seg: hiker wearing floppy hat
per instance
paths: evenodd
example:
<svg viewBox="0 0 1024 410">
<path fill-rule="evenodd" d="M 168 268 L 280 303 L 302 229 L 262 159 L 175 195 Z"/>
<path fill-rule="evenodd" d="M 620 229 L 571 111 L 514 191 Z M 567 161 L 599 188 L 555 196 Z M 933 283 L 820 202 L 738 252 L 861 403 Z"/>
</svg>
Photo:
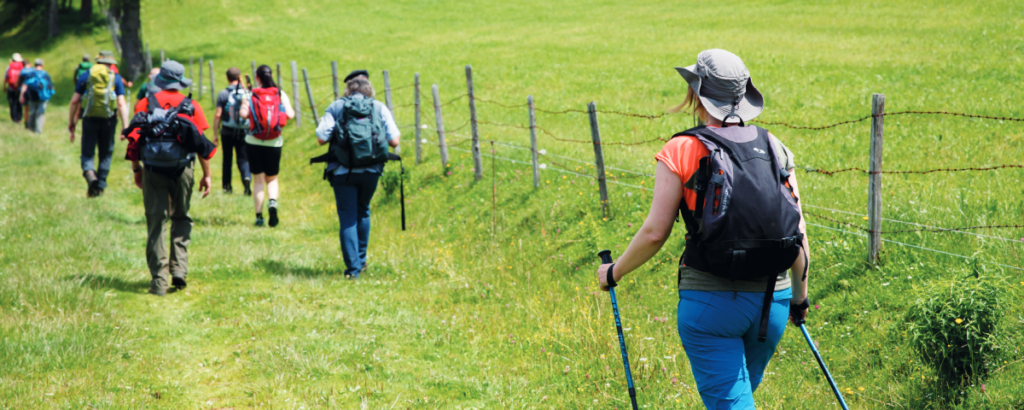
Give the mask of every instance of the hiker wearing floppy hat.
<svg viewBox="0 0 1024 410">
<path fill-rule="evenodd" d="M 753 395 L 785 329 L 786 317 L 803 318 L 807 312 L 807 287 L 808 247 L 791 152 L 766 130 L 747 124 L 764 110 L 764 100 L 740 58 L 727 51 L 714 49 L 700 52 L 695 65 L 676 69 L 688 83 L 686 99 L 675 111 L 688 109 L 705 124 L 674 135 L 658 154 L 653 201 L 647 219 L 617 262 L 600 266 L 597 273 L 602 288 L 617 282 L 652 258 L 669 238 L 676 217 L 682 215 L 687 230 L 686 243 L 677 274 L 679 295 L 678 330 L 702 399 L 708 409 L 755 409 Z"/>
<path fill-rule="evenodd" d="M 194 162 L 197 157 L 204 173 L 198 185 L 204 199 L 209 193 L 212 184 L 209 163 L 216 151 L 216 146 L 202 134 L 209 126 L 200 103 L 180 93 L 191 85 L 192 81 L 184 77 L 184 65 L 168 59 L 162 65 L 159 73 L 152 78 L 148 94 L 135 105 L 136 116 L 128 133 L 127 159 L 131 161 L 136 185 L 142 189 L 148 232 L 146 256 L 151 275 L 150 294 L 164 296 L 171 286 L 179 290 L 185 287 L 188 268 L 188 248 L 192 226 L 192 221 L 189 212 L 194 181 Z M 171 248 L 168 253 L 164 224 L 170 219 Z M 167 125 L 166 121 L 174 121 L 175 126 Z M 157 135 L 157 128 L 165 131 Z"/>
<path fill-rule="evenodd" d="M 81 167 L 88 186 L 87 197 L 97 197 L 103 193 L 107 185 L 107 178 L 110 169 L 115 143 L 114 134 L 118 132 L 117 123 L 120 115 L 122 128 L 129 123 L 128 106 L 125 94 L 125 85 L 120 75 L 114 72 L 111 68 L 116 62 L 111 53 L 104 50 L 94 65 L 77 79 L 75 91 L 70 104 L 68 130 L 70 134 L 70 141 L 74 142 L 77 121 L 81 118 L 82 122 L 81 155 Z M 99 154 L 99 164 L 94 161 L 97 150 Z"/>
<path fill-rule="evenodd" d="M 9 105 L 10 116 L 13 122 L 17 124 L 21 122 L 23 115 L 23 109 L 20 100 L 20 74 L 25 65 L 22 56 L 18 53 L 14 53 L 10 62 L 5 72 L 4 87 Z"/>
</svg>

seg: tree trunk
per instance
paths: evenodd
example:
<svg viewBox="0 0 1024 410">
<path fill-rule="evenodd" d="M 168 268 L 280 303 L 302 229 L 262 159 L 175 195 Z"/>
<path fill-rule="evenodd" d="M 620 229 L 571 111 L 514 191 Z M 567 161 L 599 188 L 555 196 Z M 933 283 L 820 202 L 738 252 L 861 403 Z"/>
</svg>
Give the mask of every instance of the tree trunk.
<svg viewBox="0 0 1024 410">
<path fill-rule="evenodd" d="M 93 12 L 93 4 L 92 0 L 81 0 L 80 15 L 80 19 L 84 22 L 88 22 L 92 20 Z"/>
<path fill-rule="evenodd" d="M 121 72 L 124 77 L 129 80 L 134 80 L 141 74 L 144 64 L 142 53 L 140 9 L 140 0 L 122 0 L 119 3 L 122 14 L 121 25 L 121 38 L 122 60 L 119 66 Z"/>
<path fill-rule="evenodd" d="M 59 32 L 58 14 L 59 12 L 59 4 L 58 0 L 49 0 L 48 19 L 48 37 L 51 38 L 55 37 Z"/>
</svg>

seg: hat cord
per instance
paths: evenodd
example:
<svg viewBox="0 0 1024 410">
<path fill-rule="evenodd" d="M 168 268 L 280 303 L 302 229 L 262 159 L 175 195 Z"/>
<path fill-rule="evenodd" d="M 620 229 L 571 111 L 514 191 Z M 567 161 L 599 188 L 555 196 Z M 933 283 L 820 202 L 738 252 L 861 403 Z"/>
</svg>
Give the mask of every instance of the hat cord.
<svg viewBox="0 0 1024 410">
<path fill-rule="evenodd" d="M 744 127 L 745 125 L 744 120 L 735 112 L 739 104 L 740 98 L 738 95 L 734 100 L 731 110 L 722 120 L 723 128 L 728 126 L 726 121 L 731 117 L 735 117 L 739 118 L 739 126 Z"/>
</svg>

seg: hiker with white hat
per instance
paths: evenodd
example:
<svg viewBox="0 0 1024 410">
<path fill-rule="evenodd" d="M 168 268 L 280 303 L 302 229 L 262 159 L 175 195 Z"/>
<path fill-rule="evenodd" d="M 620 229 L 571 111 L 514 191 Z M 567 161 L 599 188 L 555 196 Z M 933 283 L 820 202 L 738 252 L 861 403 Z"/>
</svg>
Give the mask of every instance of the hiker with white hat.
<svg viewBox="0 0 1024 410">
<path fill-rule="evenodd" d="M 740 58 L 728 51 L 713 49 L 699 53 L 696 64 L 676 69 L 688 83 L 686 99 L 675 111 L 687 109 L 704 124 L 673 136 L 658 154 L 653 201 L 647 219 L 618 261 L 598 267 L 598 280 L 604 289 L 618 282 L 652 258 L 669 239 L 676 217 L 681 215 L 688 231 L 677 275 L 680 300 L 678 306 L 678 330 L 702 399 L 707 409 L 754 409 L 754 393 L 783 333 L 787 318 L 804 319 L 809 304 L 807 294 L 808 245 L 800 205 L 792 152 L 766 130 L 746 124 L 763 112 L 765 102 Z"/>
<path fill-rule="evenodd" d="M 10 115 L 13 122 L 17 124 L 21 122 L 23 115 L 22 105 L 20 101 L 20 74 L 25 65 L 22 56 L 18 53 L 14 53 L 10 62 L 5 72 L 4 83 L 4 89 L 6 93 L 9 106 Z"/>
</svg>

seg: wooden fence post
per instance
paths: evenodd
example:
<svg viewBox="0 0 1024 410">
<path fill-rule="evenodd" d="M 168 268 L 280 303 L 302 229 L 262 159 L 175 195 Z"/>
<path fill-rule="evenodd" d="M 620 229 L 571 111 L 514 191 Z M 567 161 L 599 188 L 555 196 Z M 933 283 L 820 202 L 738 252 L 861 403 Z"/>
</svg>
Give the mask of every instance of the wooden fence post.
<svg viewBox="0 0 1024 410">
<path fill-rule="evenodd" d="M 210 85 L 211 93 L 210 91 L 212 105 L 210 107 L 211 112 L 215 112 L 217 96 L 214 79 L 214 64 L 213 60 L 208 61 L 209 67 L 209 73 Z M 201 69 L 200 71 L 200 77 L 201 75 Z"/>
<path fill-rule="evenodd" d="M 598 123 L 596 105 L 593 101 L 588 104 L 588 111 L 589 117 L 595 156 L 595 167 L 596 169 L 603 215 L 606 218 L 610 218 L 610 213 L 605 171 L 604 168 L 603 154 Z"/>
<path fill-rule="evenodd" d="M 333 85 L 334 99 L 337 100 L 340 98 L 339 95 L 338 69 L 337 61 L 332 61 L 331 64 L 332 75 L 333 81 Z"/>
<path fill-rule="evenodd" d="M 251 67 L 252 77 L 255 78 L 256 78 L 256 68 L 257 68 L 256 64 L 254 60 L 251 60 Z"/>
<path fill-rule="evenodd" d="M 532 94 L 528 98 L 529 123 L 530 129 L 531 147 L 532 155 L 533 177 L 535 188 L 539 188 L 539 167 L 537 143 L 535 114 L 534 105 L 534 100 Z"/>
<path fill-rule="evenodd" d="M 195 77 L 193 77 L 193 70 L 194 60 L 193 56 L 190 55 L 189 60 L 189 68 L 188 75 L 190 79 L 195 79 Z M 194 92 L 194 86 L 193 88 L 194 83 L 189 85 L 189 91 L 190 93 Z M 150 73 L 146 73 L 147 77 Z"/>
<path fill-rule="evenodd" d="M 873 264 L 877 263 L 882 245 L 881 236 L 882 206 L 882 191 L 883 147 L 884 113 L 884 105 L 885 99 L 884 94 L 874 94 L 872 101 L 872 116 L 870 149 L 868 207 L 869 229 L 869 244 L 868 261 Z"/>
<path fill-rule="evenodd" d="M 448 155 L 442 116 L 442 109 L 439 94 L 438 85 L 434 84 L 432 88 L 433 99 L 439 144 L 440 154 L 443 167 L 441 172 L 446 172 L 448 165 Z"/>
<path fill-rule="evenodd" d="M 414 101 L 415 117 L 415 142 L 416 164 L 421 163 L 422 159 L 421 120 L 420 87 L 419 73 L 415 73 L 414 80 L 414 93 L 415 97 Z"/>
<path fill-rule="evenodd" d="M 296 128 L 301 128 L 301 114 L 299 96 L 299 89 L 298 80 L 297 65 L 295 61 L 291 61 L 292 81 L 293 92 L 292 95 L 292 102 L 295 113 Z"/>
<path fill-rule="evenodd" d="M 307 70 L 308 69 L 304 68 L 302 69 L 306 92 L 312 114 L 314 122 L 314 124 L 318 123 L 319 121 L 314 101 L 310 87 L 310 83 L 309 83 Z"/>
<path fill-rule="evenodd" d="M 198 87 L 197 94 L 197 99 L 201 99 L 203 95 L 203 73 L 204 57 L 201 56 L 199 60 L 199 79 L 197 89 Z M 212 68 L 210 71 L 212 77 Z"/>
<path fill-rule="evenodd" d="M 160 51 L 160 62 L 162 67 L 163 62 L 165 62 L 166 61 L 165 54 L 164 50 L 162 48 Z"/>
<path fill-rule="evenodd" d="M 145 49 L 144 51 L 145 53 L 144 57 L 145 61 L 145 65 L 146 75 L 148 76 L 149 73 L 152 69 L 152 61 L 150 52 L 148 46 L 148 41 L 145 45 Z"/>
<path fill-rule="evenodd" d="M 474 163 L 474 177 L 475 181 L 479 181 L 483 179 L 482 170 L 482 162 L 479 141 L 478 126 L 475 103 L 475 97 L 472 76 L 472 70 L 471 65 L 466 65 L 465 70 L 466 70 L 467 92 L 469 103 L 471 129 L 472 145 L 471 149 Z"/>
<path fill-rule="evenodd" d="M 276 67 L 276 83 L 280 90 L 283 86 L 281 82 L 281 64 L 277 62 Z"/>
</svg>

